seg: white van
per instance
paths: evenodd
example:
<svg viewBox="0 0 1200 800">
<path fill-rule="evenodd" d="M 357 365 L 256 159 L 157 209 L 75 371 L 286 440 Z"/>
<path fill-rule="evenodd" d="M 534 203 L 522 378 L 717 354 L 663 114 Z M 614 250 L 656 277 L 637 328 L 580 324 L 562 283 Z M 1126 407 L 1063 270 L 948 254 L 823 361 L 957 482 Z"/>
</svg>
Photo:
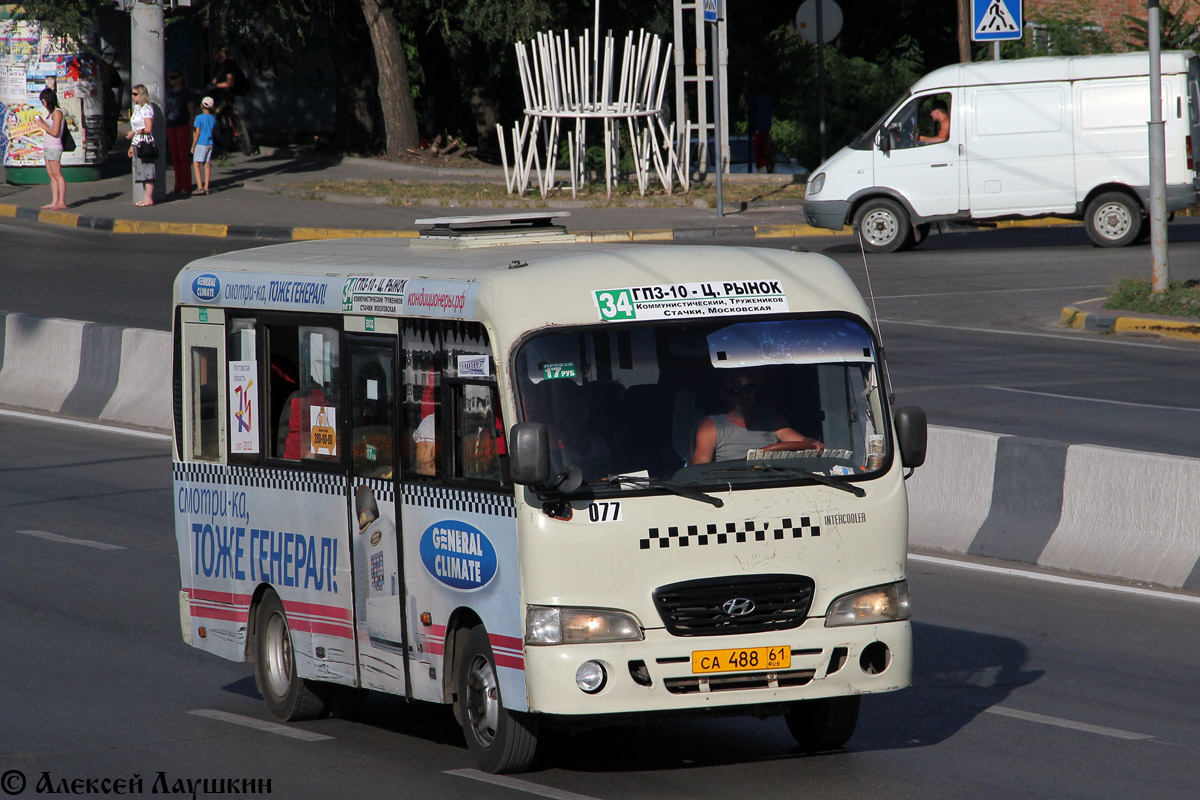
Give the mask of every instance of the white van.
<svg viewBox="0 0 1200 800">
<path fill-rule="evenodd" d="M 851 222 L 861 234 L 866 250 L 888 253 L 920 244 L 935 221 L 975 222 L 1048 216 L 1082 219 L 1092 240 L 1100 246 L 1127 246 L 1148 234 L 1149 166 L 1147 122 L 1149 118 L 1148 53 L 1119 54 L 957 64 L 938 69 L 920 79 L 878 123 L 822 164 L 809 184 L 804 209 L 807 224 L 837 230 Z M 1200 64 L 1191 50 L 1162 53 L 1162 109 L 1166 141 L 1166 205 L 1169 212 L 1196 204 L 1198 187 L 1191 146 L 1200 126 Z M 948 110 L 949 137 L 938 140 L 933 108 Z"/>
</svg>

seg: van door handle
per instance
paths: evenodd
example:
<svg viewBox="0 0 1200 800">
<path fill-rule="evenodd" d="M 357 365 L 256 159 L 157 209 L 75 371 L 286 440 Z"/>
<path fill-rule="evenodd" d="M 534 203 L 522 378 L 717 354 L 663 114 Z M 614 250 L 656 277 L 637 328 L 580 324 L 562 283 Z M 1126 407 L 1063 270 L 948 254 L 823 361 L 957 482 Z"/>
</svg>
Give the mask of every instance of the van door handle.
<svg viewBox="0 0 1200 800">
<path fill-rule="evenodd" d="M 939 163 L 937 164 L 932 164 L 931 167 L 932 168 L 948 167 L 951 165 L 948 163 Z"/>
</svg>

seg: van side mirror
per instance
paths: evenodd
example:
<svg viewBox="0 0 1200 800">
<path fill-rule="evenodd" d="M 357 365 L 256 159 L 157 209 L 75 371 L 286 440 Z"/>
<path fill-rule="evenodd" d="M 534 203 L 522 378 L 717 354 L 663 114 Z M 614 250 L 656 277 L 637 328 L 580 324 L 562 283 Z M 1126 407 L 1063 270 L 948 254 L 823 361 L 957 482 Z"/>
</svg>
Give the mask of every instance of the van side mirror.
<svg viewBox="0 0 1200 800">
<path fill-rule="evenodd" d="M 551 476 L 548 429 L 544 423 L 523 422 L 512 425 L 508 442 L 510 475 L 513 482 L 522 485 L 538 485 L 546 483 Z"/>
<path fill-rule="evenodd" d="M 894 416 L 902 464 L 906 467 L 913 468 L 921 466 L 925 462 L 927 446 L 927 421 L 925 412 L 917 406 L 905 406 L 895 409 Z"/>
<path fill-rule="evenodd" d="M 878 133 L 877 141 L 879 149 L 884 155 L 889 154 L 891 147 L 891 136 L 886 126 L 881 126 Z"/>
</svg>

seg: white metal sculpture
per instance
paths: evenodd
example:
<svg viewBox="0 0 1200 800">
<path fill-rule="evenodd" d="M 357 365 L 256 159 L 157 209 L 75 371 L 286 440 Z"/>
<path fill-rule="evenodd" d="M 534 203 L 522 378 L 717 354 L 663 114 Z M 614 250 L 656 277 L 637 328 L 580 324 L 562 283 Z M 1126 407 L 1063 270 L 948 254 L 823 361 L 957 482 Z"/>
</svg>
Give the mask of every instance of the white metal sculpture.
<svg viewBox="0 0 1200 800">
<path fill-rule="evenodd" d="M 502 161 L 509 193 L 524 194 L 534 173 L 543 198 L 554 188 L 560 137 L 566 137 L 572 197 L 585 179 L 586 128 L 590 120 L 600 121 L 604 131 L 605 181 L 609 196 L 618 177 L 621 122 L 626 122 L 638 189 L 643 196 L 649 187 L 651 166 L 667 193 L 671 193 L 675 177 L 687 191 L 689 124 L 677 133 L 675 123 L 667 124 L 662 113 L 672 49 L 653 34 L 628 32 L 619 61 L 611 31 L 605 37 L 601 48 L 598 24 L 592 32 L 585 31 L 573 46 L 569 33 L 540 33 L 528 43 L 516 42 L 517 59 L 525 105 L 523 121 L 512 125 L 511 138 L 514 160 L 510 167 L 503 125 L 498 126 Z"/>
</svg>

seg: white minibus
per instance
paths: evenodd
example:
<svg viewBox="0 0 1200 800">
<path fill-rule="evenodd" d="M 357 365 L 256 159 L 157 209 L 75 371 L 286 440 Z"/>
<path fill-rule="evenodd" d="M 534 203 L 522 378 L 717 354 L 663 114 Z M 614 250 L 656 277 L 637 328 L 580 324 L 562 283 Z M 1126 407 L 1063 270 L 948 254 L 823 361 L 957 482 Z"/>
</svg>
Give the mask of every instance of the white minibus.
<svg viewBox="0 0 1200 800">
<path fill-rule="evenodd" d="M 926 421 L 919 408 L 891 409 L 880 342 L 867 306 L 844 271 L 825 256 L 772 249 L 707 246 L 586 246 L 525 230 L 516 246 L 503 234 L 458 234 L 444 223 L 435 237 L 298 242 L 214 255 L 185 266 L 174 287 L 174 496 L 184 641 L 222 658 L 253 663 L 257 685 L 273 717 L 292 721 L 326 715 L 331 705 L 375 691 L 451 706 L 479 768 L 497 773 L 526 769 L 545 728 L 697 712 L 781 714 L 803 748 L 839 748 L 855 731 L 861 695 L 905 688 L 911 677 L 905 474 L 924 460 Z"/>
</svg>

